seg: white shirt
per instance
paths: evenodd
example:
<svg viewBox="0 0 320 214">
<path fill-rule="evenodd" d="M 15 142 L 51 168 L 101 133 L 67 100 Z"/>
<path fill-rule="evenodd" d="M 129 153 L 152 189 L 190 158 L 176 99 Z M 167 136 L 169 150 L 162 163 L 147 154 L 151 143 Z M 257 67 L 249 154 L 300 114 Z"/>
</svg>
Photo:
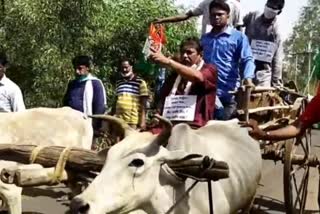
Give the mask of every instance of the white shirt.
<svg viewBox="0 0 320 214">
<path fill-rule="evenodd" d="M 14 112 L 21 111 L 25 110 L 25 107 L 22 94 L 20 88 L 12 81 L 4 75 L 2 79 L 0 81 L 0 112 Z"/>
<path fill-rule="evenodd" d="M 212 29 L 212 27 L 210 23 L 210 19 L 209 6 L 212 1 L 213 0 L 203 0 L 197 7 L 192 10 L 191 11 L 193 15 L 198 16 L 203 15 L 202 22 L 202 27 L 201 34 L 204 34 L 208 32 Z M 229 4 L 230 10 L 229 25 L 232 26 L 242 25 L 242 21 L 241 6 L 239 1 L 235 0 L 228 0 L 225 2 Z"/>
</svg>

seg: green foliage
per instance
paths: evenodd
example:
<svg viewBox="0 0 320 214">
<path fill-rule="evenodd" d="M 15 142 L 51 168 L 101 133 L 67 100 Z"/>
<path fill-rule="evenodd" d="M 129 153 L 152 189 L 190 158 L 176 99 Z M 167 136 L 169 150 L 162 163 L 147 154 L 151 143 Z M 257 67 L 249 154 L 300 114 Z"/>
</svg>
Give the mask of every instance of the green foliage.
<svg viewBox="0 0 320 214">
<path fill-rule="evenodd" d="M 293 32 L 289 39 L 285 41 L 284 48 L 286 55 L 286 60 L 285 73 L 287 78 L 290 79 L 296 80 L 297 83 L 300 90 L 304 90 L 307 84 L 314 85 L 315 79 L 314 79 L 308 84 L 309 61 L 309 56 L 311 60 L 319 48 L 320 40 L 320 0 L 309 0 L 308 5 L 302 9 L 300 18 L 294 27 Z M 310 87 L 310 92 L 312 92 L 312 87 Z M 311 61 L 311 66 L 313 63 Z M 295 75 L 295 70 L 297 72 Z"/>
<path fill-rule="evenodd" d="M 119 60 L 125 56 L 135 61 L 139 58 L 148 30 L 150 22 L 156 18 L 177 14 L 180 10 L 174 6 L 173 0 L 119 0 L 115 1 L 109 0 L 57 0 L 53 1 L 45 0 L 5 0 L 0 10 L 3 9 L 0 15 L 0 51 L 7 54 L 12 64 L 7 74 L 22 88 L 27 107 L 42 106 L 59 106 L 68 81 L 73 78 L 73 72 L 71 64 L 71 60 L 75 55 L 84 54 L 92 56 L 94 61 L 93 73 L 103 80 L 107 90 L 108 96 L 112 101 L 114 93 L 115 73 Z M 184 37 L 196 35 L 195 21 L 166 26 L 168 41 L 165 52 L 172 53 L 176 51 L 180 42 Z M 145 78 L 152 80 L 153 76 Z"/>
</svg>

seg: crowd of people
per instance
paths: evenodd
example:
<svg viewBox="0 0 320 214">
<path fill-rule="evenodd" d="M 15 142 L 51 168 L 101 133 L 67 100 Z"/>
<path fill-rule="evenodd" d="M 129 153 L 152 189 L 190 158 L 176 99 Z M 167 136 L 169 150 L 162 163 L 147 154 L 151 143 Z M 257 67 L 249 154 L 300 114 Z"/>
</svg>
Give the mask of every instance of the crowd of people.
<svg viewBox="0 0 320 214">
<path fill-rule="evenodd" d="M 172 17 L 158 18 L 153 24 L 160 24 L 183 21 L 196 16 L 202 16 L 201 38 L 189 38 L 182 41 L 178 57 L 165 56 L 160 52 L 151 47 L 149 59 L 163 68 L 172 71 L 164 82 L 156 101 L 157 113 L 170 119 L 173 123 L 188 122 L 193 129 L 205 125 L 207 121 L 215 119 L 226 120 L 236 117 L 237 104 L 234 95 L 229 92 L 237 89 L 240 85 L 253 86 L 282 87 L 282 43 L 276 16 L 281 14 L 285 4 L 284 0 L 267 0 L 263 12 L 254 11 L 242 16 L 240 0 L 203 0 L 198 6 L 184 14 Z M 126 59 L 122 59 L 119 69 L 120 77 L 116 84 L 116 101 L 110 113 L 122 119 L 134 129 L 146 129 L 146 106 L 149 94 L 146 82 L 136 74 L 133 68 L 133 63 Z M 91 61 L 90 56 L 76 56 L 72 62 L 75 73 L 75 79 L 69 82 L 63 101 L 63 106 L 68 106 L 89 115 L 105 113 L 107 102 L 105 89 L 101 80 L 90 73 Z M 270 132 L 261 131 L 253 120 L 245 125 L 252 127 L 251 135 L 259 139 L 280 139 L 292 137 L 300 134 L 308 127 L 320 120 L 320 117 L 315 109 L 320 105 L 320 97 L 316 96 L 307 109 L 303 116 L 293 124 L 283 129 Z M 5 75 L 8 60 L 3 56 L 0 60 L 0 112 L 13 112 L 25 110 L 21 89 Z M 99 124 L 92 124 L 95 129 L 99 129 Z"/>
</svg>

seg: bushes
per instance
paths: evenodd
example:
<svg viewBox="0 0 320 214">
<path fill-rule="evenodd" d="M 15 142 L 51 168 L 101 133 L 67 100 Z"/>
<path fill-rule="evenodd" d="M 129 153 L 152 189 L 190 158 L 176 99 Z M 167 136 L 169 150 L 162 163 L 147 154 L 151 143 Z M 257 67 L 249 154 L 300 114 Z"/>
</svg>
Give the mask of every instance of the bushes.
<svg viewBox="0 0 320 214">
<path fill-rule="evenodd" d="M 171 0 L 120 0 L 116 1 L 108 0 L 57 0 L 53 1 L 45 0 L 13 0 L 5 2 L 4 13 L 1 14 L 0 25 L 0 50 L 7 53 L 12 66 L 8 70 L 8 76 L 20 86 L 24 94 L 27 107 L 44 106 L 56 107 L 60 105 L 67 83 L 73 76 L 71 60 L 77 54 L 87 54 L 92 56 L 95 64 L 93 71 L 105 84 L 109 98 L 108 103 L 112 102 L 114 95 L 115 74 L 117 69 L 118 62 L 124 55 L 135 61 L 139 58 L 146 36 L 149 24 L 153 19 L 178 13 L 177 9 Z M 196 34 L 195 21 L 167 26 L 167 32 L 168 42 L 166 52 L 170 53 L 174 52 L 180 42 L 184 37 Z M 155 78 L 146 76 L 147 79 L 153 80 Z"/>
</svg>

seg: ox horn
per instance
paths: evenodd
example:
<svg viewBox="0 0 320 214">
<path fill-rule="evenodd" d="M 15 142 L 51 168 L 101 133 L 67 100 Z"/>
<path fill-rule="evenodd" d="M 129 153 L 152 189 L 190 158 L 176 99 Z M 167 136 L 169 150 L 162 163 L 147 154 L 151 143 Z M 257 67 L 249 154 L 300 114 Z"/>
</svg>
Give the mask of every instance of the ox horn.
<svg viewBox="0 0 320 214">
<path fill-rule="evenodd" d="M 173 125 L 170 120 L 159 115 L 155 115 L 155 117 L 159 120 L 162 125 L 163 123 L 164 128 L 161 133 L 160 133 L 156 139 L 156 143 L 160 146 L 164 146 L 164 147 L 168 144 L 168 140 L 171 134 L 171 132 Z"/>
<path fill-rule="evenodd" d="M 91 115 L 89 116 L 90 118 L 99 119 L 109 122 L 114 125 L 115 125 L 117 133 L 118 131 L 122 139 L 130 134 L 133 130 L 125 121 L 121 119 L 114 116 L 101 114 L 99 115 Z"/>
</svg>

